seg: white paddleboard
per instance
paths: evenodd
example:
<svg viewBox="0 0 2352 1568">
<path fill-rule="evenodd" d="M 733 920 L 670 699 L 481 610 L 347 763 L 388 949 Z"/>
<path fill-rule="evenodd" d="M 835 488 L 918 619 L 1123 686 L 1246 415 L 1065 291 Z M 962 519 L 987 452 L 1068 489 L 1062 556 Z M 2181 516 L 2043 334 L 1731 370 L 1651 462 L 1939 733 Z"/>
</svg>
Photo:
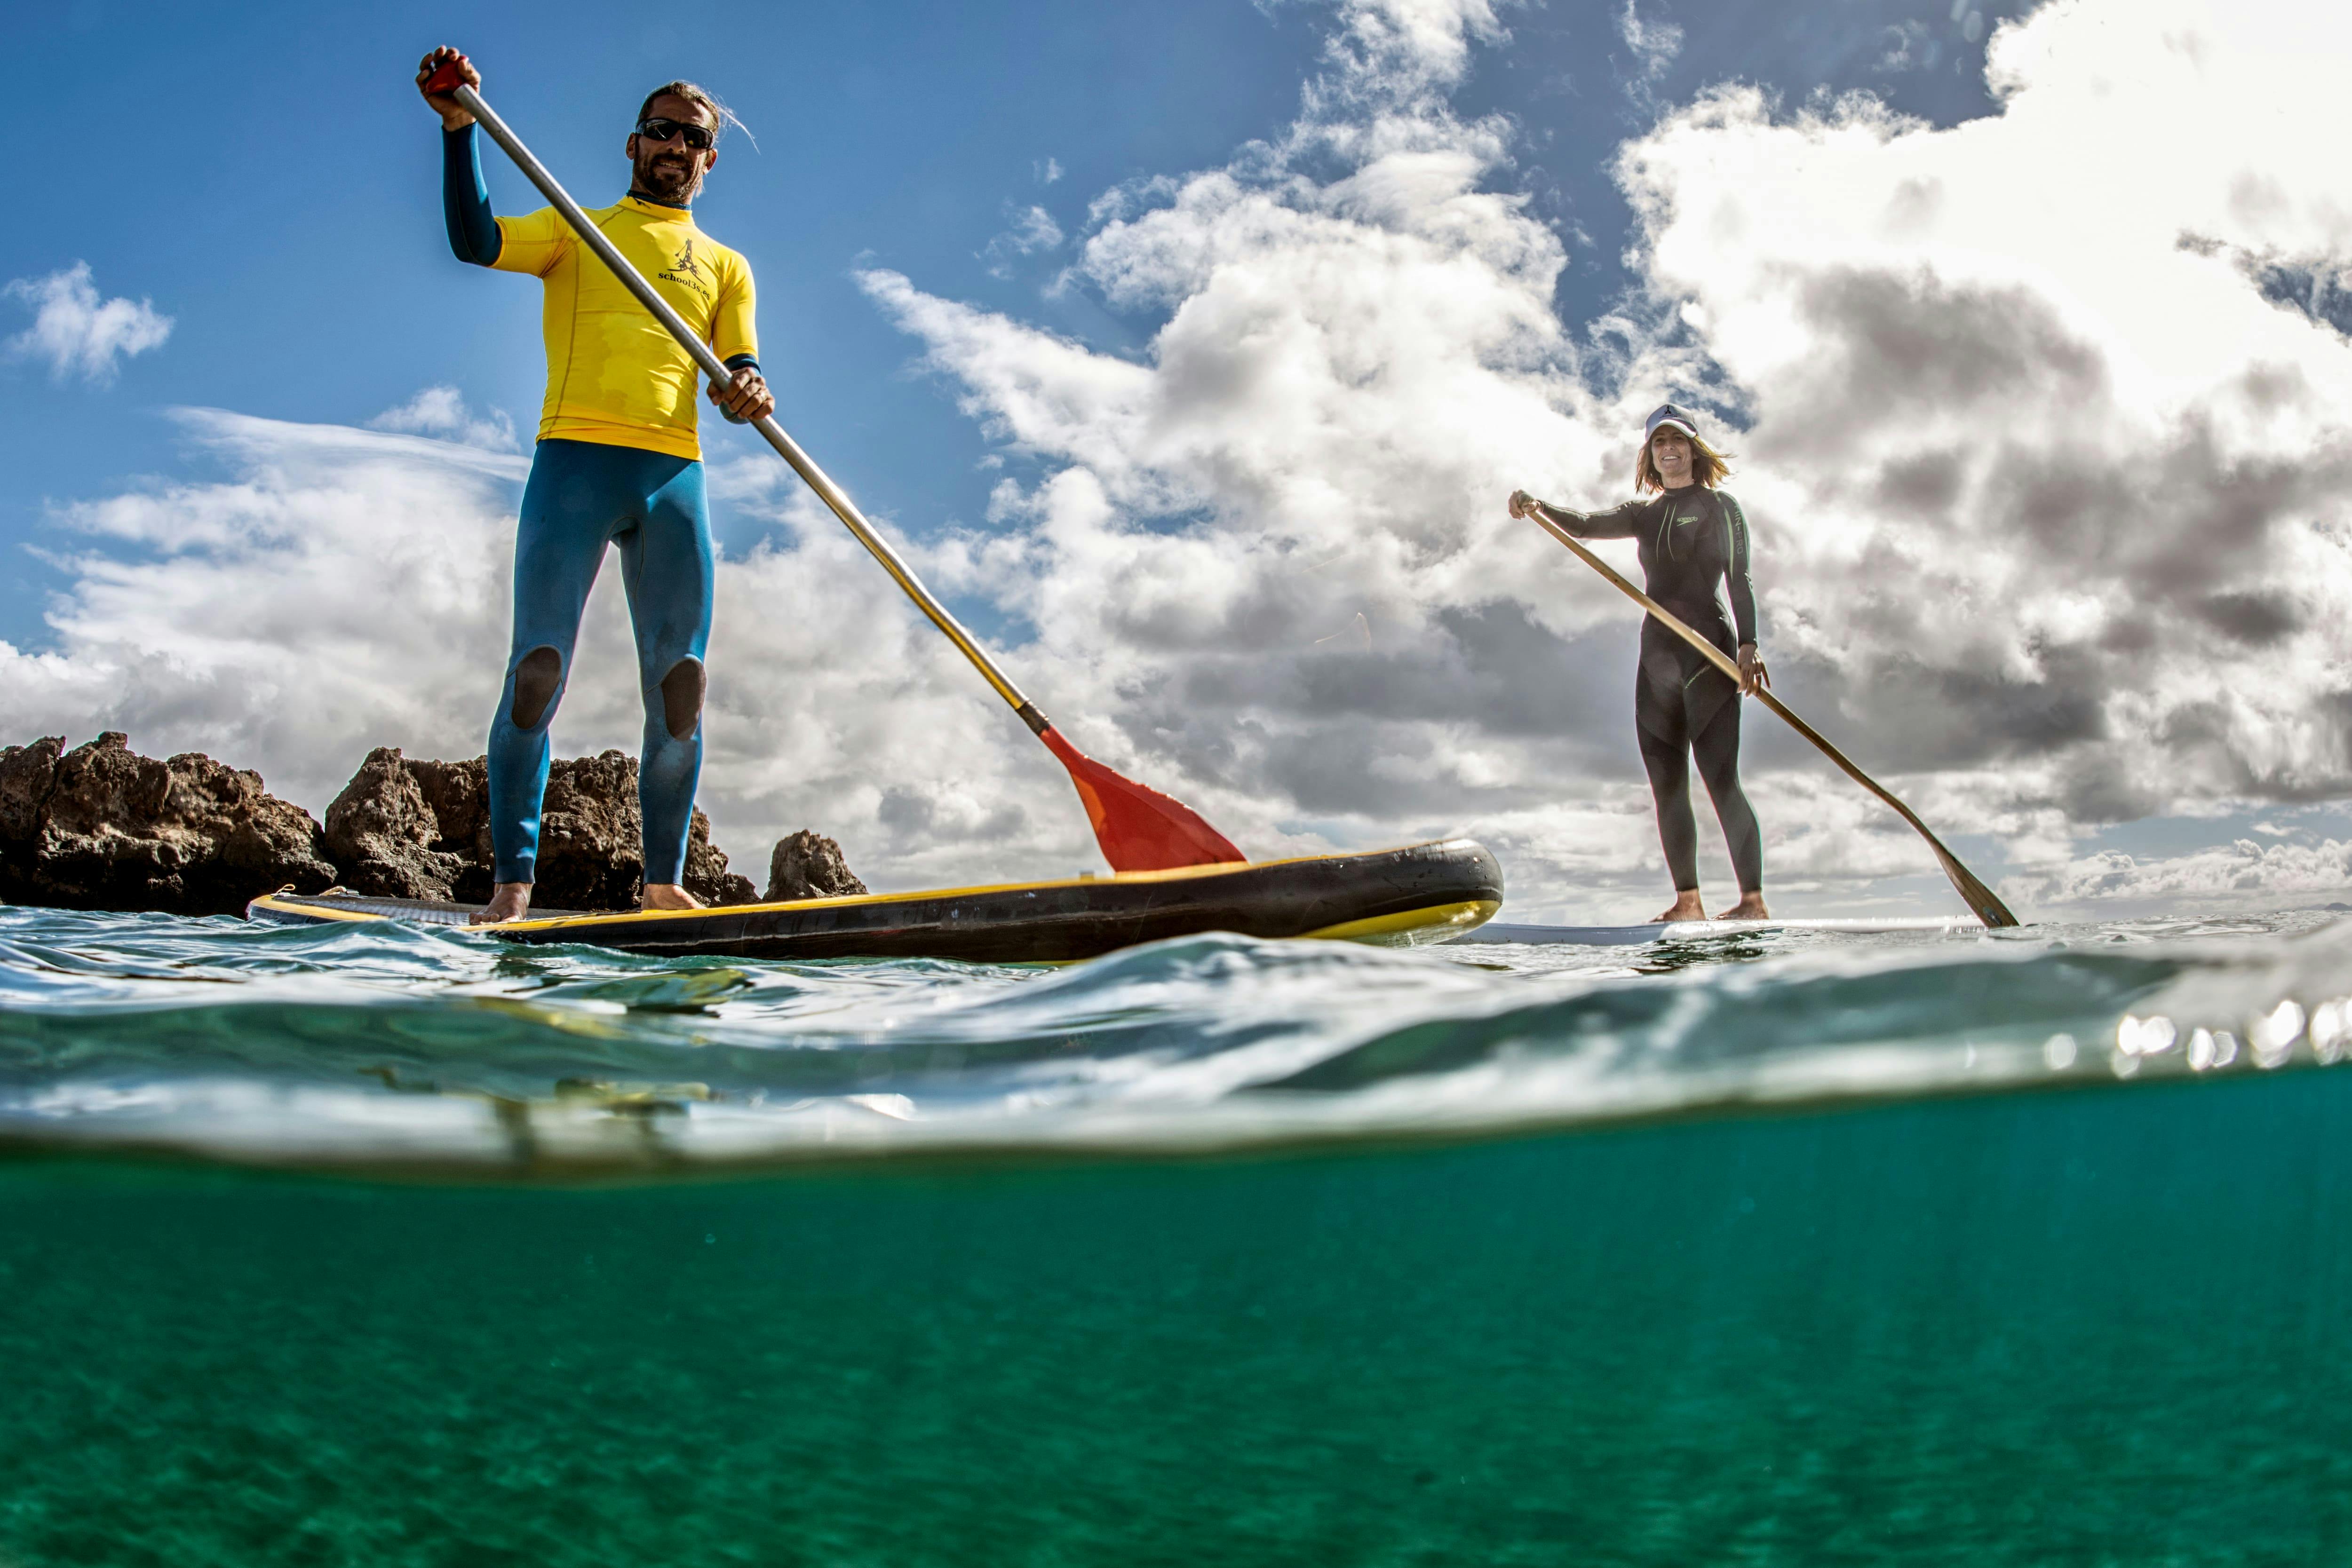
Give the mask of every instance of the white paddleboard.
<svg viewBox="0 0 2352 1568">
<path fill-rule="evenodd" d="M 1937 917 L 1829 918 L 1817 919 L 1711 920 L 1601 926 L 1544 925 L 1490 922 L 1449 940 L 1457 944 L 1496 944 L 1622 946 L 1665 941 L 1687 941 L 1780 931 L 1811 931 L 1856 935 L 1964 932 L 1982 929 L 1981 923 L 1969 915 Z"/>
</svg>

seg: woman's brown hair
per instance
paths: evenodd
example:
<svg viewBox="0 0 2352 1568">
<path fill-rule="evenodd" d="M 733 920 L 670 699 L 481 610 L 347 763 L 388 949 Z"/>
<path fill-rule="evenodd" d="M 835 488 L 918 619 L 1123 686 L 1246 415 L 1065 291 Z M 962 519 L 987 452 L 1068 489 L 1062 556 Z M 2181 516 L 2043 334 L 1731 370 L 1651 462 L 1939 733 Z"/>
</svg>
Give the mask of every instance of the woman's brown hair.
<svg viewBox="0 0 2352 1568">
<path fill-rule="evenodd" d="M 1718 453 L 1705 439 L 1695 434 L 1686 434 L 1685 438 L 1693 448 L 1693 479 L 1697 485 L 1713 489 L 1730 473 L 1728 459 L 1731 455 Z M 1637 492 L 1663 491 L 1664 486 L 1651 457 L 1654 435 L 1643 444 L 1637 458 L 1635 480 Z"/>
</svg>

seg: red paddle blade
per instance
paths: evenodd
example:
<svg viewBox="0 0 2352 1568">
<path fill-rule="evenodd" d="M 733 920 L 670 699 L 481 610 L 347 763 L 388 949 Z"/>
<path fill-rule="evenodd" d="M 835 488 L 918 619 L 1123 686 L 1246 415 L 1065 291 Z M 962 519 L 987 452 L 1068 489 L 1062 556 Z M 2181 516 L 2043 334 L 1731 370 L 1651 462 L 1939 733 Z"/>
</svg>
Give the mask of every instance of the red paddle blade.
<svg viewBox="0 0 2352 1568">
<path fill-rule="evenodd" d="M 1246 861 L 1246 856 L 1189 807 L 1086 757 L 1049 725 L 1039 737 L 1068 769 L 1108 863 L 1118 872 L 1148 871 Z"/>
</svg>

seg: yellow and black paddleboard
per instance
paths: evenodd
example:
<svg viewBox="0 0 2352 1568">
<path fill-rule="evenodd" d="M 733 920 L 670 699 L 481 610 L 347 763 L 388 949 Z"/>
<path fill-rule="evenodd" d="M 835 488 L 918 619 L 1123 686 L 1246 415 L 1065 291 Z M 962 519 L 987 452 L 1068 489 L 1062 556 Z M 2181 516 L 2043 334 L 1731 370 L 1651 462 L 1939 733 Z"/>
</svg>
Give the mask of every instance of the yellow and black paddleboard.
<svg viewBox="0 0 2352 1568">
<path fill-rule="evenodd" d="M 927 956 L 981 962 L 1069 962 L 1140 943 L 1210 931 L 1230 931 L 1260 937 L 1345 939 L 1400 945 L 1443 941 L 1487 921 L 1503 900 L 1503 876 L 1494 855 L 1474 841 L 1453 839 L 1386 851 L 905 894 L 856 895 L 681 911 L 607 914 L 537 910 L 527 919 L 480 928 L 507 941 L 584 944 L 656 956 L 714 956 L 784 960 Z M 269 894 L 248 904 L 247 918 L 290 925 L 395 920 L 464 925 L 475 908 L 460 904 L 367 897 L 333 890 L 318 895 Z"/>
</svg>

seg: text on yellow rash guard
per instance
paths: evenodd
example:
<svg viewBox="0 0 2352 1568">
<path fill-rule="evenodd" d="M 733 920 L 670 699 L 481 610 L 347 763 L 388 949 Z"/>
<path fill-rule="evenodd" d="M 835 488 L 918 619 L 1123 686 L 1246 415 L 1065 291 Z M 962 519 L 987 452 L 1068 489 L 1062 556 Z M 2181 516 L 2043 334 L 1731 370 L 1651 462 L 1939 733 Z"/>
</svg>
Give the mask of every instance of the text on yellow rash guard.
<svg viewBox="0 0 2352 1568">
<path fill-rule="evenodd" d="M 501 244 L 492 266 L 499 270 L 533 274 L 544 283 L 543 321 L 549 377 L 538 437 L 629 446 L 698 460 L 698 371 L 684 349 L 572 234 L 560 214 L 549 207 L 521 217 L 498 217 Z M 756 353 L 752 273 L 741 256 L 702 235 L 688 212 L 631 198 L 607 207 L 588 209 L 587 215 L 722 361 Z"/>
</svg>

